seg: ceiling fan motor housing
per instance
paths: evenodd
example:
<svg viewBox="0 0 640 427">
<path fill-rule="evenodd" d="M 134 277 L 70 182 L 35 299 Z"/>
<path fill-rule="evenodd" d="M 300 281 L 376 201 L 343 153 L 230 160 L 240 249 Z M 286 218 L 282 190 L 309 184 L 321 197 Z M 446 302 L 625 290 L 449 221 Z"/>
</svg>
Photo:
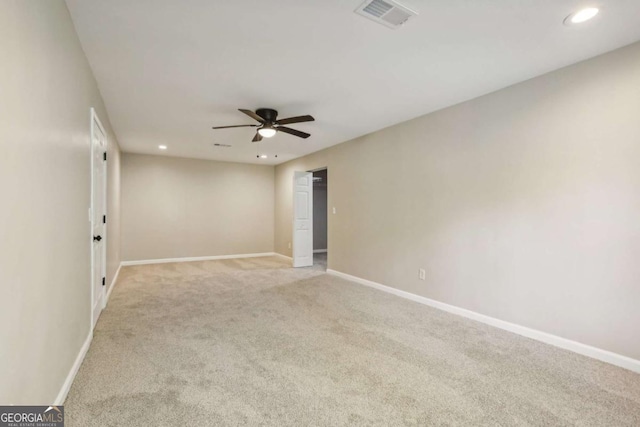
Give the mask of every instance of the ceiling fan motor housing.
<svg viewBox="0 0 640 427">
<path fill-rule="evenodd" d="M 273 109 L 264 108 L 260 108 L 256 110 L 256 114 L 261 117 L 268 123 L 272 123 L 276 121 L 278 112 L 277 111 Z"/>
</svg>

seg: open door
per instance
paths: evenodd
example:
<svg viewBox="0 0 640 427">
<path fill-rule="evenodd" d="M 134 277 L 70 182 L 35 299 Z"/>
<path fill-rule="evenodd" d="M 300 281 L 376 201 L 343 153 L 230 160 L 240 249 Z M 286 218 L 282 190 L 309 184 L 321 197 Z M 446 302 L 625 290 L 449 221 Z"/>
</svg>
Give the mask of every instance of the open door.
<svg viewBox="0 0 640 427">
<path fill-rule="evenodd" d="M 313 181 L 311 172 L 294 172 L 293 211 L 294 216 L 293 223 L 293 267 L 304 267 L 313 265 Z"/>
</svg>

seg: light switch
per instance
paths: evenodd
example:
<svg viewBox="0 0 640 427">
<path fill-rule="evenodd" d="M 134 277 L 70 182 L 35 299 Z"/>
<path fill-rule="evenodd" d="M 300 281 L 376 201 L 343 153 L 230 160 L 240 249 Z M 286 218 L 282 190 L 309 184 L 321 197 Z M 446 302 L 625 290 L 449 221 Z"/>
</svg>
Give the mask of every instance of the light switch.
<svg viewBox="0 0 640 427">
<path fill-rule="evenodd" d="M 332 213 L 335 214 L 336 214 L 336 209 L 334 206 L 332 209 Z"/>
</svg>

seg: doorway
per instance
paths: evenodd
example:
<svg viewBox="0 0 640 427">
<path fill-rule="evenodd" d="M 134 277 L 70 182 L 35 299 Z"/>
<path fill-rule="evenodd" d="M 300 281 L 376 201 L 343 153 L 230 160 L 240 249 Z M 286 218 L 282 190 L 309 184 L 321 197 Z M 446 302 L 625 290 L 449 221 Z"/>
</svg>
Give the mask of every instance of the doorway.
<svg viewBox="0 0 640 427">
<path fill-rule="evenodd" d="M 326 168 L 319 170 L 312 171 L 313 187 L 313 266 L 326 271 L 327 267 L 328 247 L 328 206 L 327 202 L 328 198 L 328 172 Z"/>
<path fill-rule="evenodd" d="M 91 268 L 92 272 L 91 289 L 91 315 L 92 329 L 94 328 L 105 304 L 106 258 L 106 209 L 107 205 L 106 192 L 106 181 L 107 142 L 105 130 L 92 107 L 91 112 L 91 203 L 90 211 L 91 229 L 90 241 L 91 249 Z"/>
<path fill-rule="evenodd" d="M 327 199 L 328 195 L 328 174 L 327 167 L 305 172 L 299 171 L 294 172 L 293 183 L 293 246 L 292 250 L 293 262 L 293 267 L 311 267 L 325 271 L 327 267 L 328 245 L 328 238 L 327 234 L 328 224 Z"/>
</svg>

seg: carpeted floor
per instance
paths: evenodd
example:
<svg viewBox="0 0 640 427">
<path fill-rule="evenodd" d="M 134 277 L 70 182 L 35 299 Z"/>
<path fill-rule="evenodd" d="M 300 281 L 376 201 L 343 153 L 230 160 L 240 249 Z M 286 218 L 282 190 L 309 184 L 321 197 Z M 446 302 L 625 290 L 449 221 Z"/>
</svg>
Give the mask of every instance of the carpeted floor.
<svg viewBox="0 0 640 427">
<path fill-rule="evenodd" d="M 320 268 L 292 269 L 281 257 L 261 258 L 124 267 L 117 285 L 95 331 L 93 342 L 65 403 L 68 426 L 179 426 L 248 425 L 301 426 L 371 425 L 640 426 L 640 375 L 325 274 Z"/>
</svg>

